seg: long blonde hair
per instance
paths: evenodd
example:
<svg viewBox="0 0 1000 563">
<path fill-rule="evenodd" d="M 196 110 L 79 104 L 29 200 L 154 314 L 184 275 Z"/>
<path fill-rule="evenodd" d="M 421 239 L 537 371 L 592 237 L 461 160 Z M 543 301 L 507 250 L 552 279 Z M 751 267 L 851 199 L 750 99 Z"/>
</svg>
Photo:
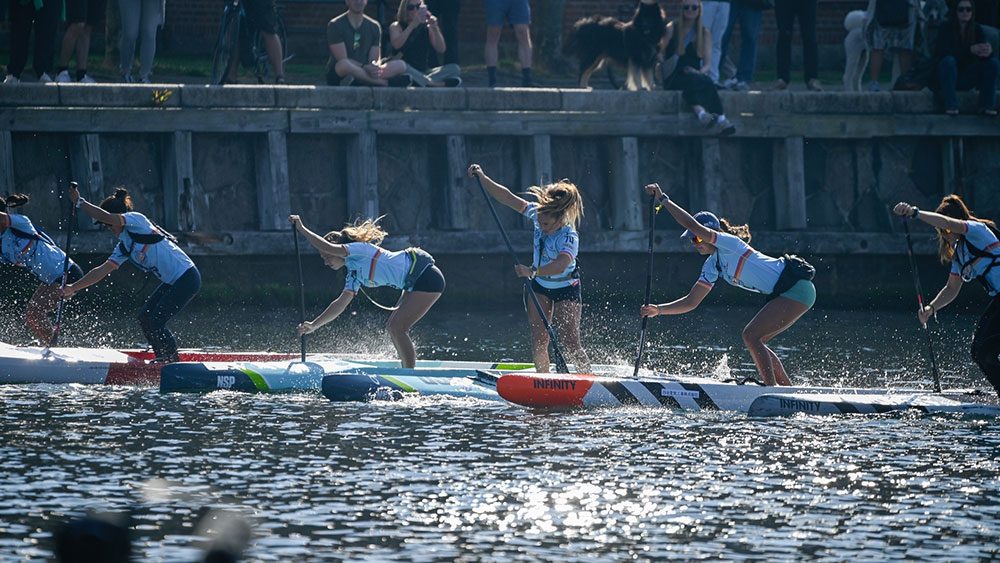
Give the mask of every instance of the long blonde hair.
<svg viewBox="0 0 1000 563">
<path fill-rule="evenodd" d="M 577 186 L 567 179 L 563 179 L 543 186 L 532 186 L 527 191 L 536 198 L 539 206 L 537 210 L 539 214 L 547 214 L 564 225 L 570 225 L 577 228 L 584 214 L 584 208 L 582 196 Z"/>
<path fill-rule="evenodd" d="M 409 18 L 406 7 L 410 0 L 400 0 L 396 16 L 396 22 L 404 29 L 409 26 Z"/>
<path fill-rule="evenodd" d="M 352 242 L 364 242 L 376 245 L 380 245 L 387 235 L 387 232 L 382 229 L 379 223 L 384 215 L 374 219 L 358 219 L 342 228 L 341 230 L 328 232 L 323 238 L 328 242 L 335 244 L 346 244 Z"/>
<path fill-rule="evenodd" d="M 711 44 L 708 30 L 702 25 L 703 9 L 701 0 L 698 0 L 699 8 L 697 17 L 694 24 L 698 30 L 695 41 L 698 57 L 705 59 L 705 47 Z M 675 52 L 678 56 L 683 56 L 685 51 L 685 37 L 681 35 L 683 31 L 683 14 L 669 22 L 673 29 L 673 33 L 677 36 L 677 42 Z"/>
</svg>

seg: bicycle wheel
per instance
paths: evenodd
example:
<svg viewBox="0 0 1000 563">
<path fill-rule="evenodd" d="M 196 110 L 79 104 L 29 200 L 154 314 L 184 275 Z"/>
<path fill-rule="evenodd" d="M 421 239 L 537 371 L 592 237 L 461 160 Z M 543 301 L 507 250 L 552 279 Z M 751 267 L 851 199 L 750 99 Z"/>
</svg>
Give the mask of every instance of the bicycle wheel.
<svg viewBox="0 0 1000 563">
<path fill-rule="evenodd" d="M 235 4 L 227 3 L 221 22 L 213 56 L 210 84 L 217 85 L 225 84 L 231 65 L 238 64 L 238 50 L 240 22 L 239 17 L 239 9 Z"/>
</svg>

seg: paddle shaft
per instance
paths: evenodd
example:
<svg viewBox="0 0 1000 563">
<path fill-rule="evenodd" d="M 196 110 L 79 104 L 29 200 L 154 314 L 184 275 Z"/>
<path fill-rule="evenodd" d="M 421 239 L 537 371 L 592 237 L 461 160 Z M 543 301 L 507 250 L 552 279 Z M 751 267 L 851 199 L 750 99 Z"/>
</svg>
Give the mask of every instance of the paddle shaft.
<svg viewBox="0 0 1000 563">
<path fill-rule="evenodd" d="M 918 303 L 921 312 L 924 308 L 921 284 L 913 251 L 911 237 L 908 225 L 908 220 L 904 217 L 902 221 L 904 229 L 907 246 L 907 252 L 917 295 Z M 926 337 L 930 361 L 931 363 L 935 391 L 939 393 L 942 391 L 941 381 L 934 350 L 932 336 L 926 323 L 923 326 Z"/>
<path fill-rule="evenodd" d="M 76 214 L 76 205 L 70 200 L 69 216 L 68 217 L 66 242 L 64 250 L 64 255 L 63 273 L 60 286 L 60 297 L 56 311 L 52 336 L 49 343 L 49 347 L 53 347 L 57 345 L 59 335 L 61 330 L 62 318 L 65 302 L 65 298 L 62 293 L 68 282 L 69 259 L 73 230 Z M 71 184 L 77 184 L 73 181 Z"/>
<path fill-rule="evenodd" d="M 523 278 L 524 282 L 524 286 L 528 293 L 538 314 L 542 321 L 552 344 L 554 360 L 557 369 L 562 373 L 569 373 L 568 367 L 561 351 L 556 333 L 545 314 L 537 297 L 531 287 L 531 280 L 527 278 Z M 503 226 L 492 202 L 492 199 L 483 185 L 479 175 L 475 175 L 477 183 L 511 255 L 516 265 L 520 263 L 509 238 Z"/>
<path fill-rule="evenodd" d="M 647 253 L 647 270 L 644 303 L 646 306 L 650 304 L 653 261 L 653 253 L 656 209 L 655 198 L 651 196 L 650 201 L 649 228 L 649 233 Z M 648 317 L 644 316 L 642 318 L 639 342 L 633 377 L 638 377 L 641 362 L 645 348 Z"/>
<path fill-rule="evenodd" d="M 304 276 L 303 276 L 301 256 L 297 231 L 295 223 L 291 229 L 293 237 L 295 252 L 297 261 L 298 273 L 300 305 L 299 310 L 299 319 L 301 325 L 305 320 Z M 300 335 L 300 353 L 302 362 L 306 362 L 306 334 Z"/>
</svg>

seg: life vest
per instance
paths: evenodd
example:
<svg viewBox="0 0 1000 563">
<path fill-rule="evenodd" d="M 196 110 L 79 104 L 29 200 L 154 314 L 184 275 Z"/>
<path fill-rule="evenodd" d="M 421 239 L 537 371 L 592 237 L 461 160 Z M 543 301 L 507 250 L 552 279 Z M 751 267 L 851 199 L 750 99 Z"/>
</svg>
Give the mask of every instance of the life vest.
<svg viewBox="0 0 1000 563">
<path fill-rule="evenodd" d="M 987 275 L 997 264 L 1000 259 L 1000 255 L 993 254 L 977 247 L 973 245 L 964 237 L 962 238 L 966 251 L 973 257 L 963 264 L 959 259 L 960 275 L 964 281 L 970 281 L 975 278 L 990 295 L 996 294 L 998 289 L 993 287 L 988 280 Z M 989 259 L 990 261 L 982 273 L 975 277 L 966 276 L 965 271 L 973 265 L 978 259 Z"/>
</svg>

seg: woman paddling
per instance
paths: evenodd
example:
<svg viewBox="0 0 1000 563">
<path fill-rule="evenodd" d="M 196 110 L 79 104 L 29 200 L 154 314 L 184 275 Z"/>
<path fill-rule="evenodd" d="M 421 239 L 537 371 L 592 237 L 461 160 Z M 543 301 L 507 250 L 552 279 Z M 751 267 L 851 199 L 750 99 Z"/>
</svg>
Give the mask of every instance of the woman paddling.
<svg viewBox="0 0 1000 563">
<path fill-rule="evenodd" d="M 642 306 L 641 315 L 649 317 L 687 313 L 698 307 L 720 276 L 730 284 L 751 291 L 768 295 L 768 301 L 744 329 L 742 334 L 743 340 L 754 361 L 759 374 L 766 385 L 792 385 L 779 357 L 765 344 L 791 326 L 815 304 L 816 292 L 812 280 L 814 268 L 797 256 L 787 256 L 777 259 L 758 252 L 749 245 L 751 237 L 748 226 L 735 226 L 707 211 L 702 211 L 693 216 L 669 199 L 656 183 L 645 186 L 646 192 L 657 199 L 680 225 L 686 229 L 681 236 L 689 240 L 699 254 L 708 256 L 698 280 L 686 296 L 670 303 Z"/>
<path fill-rule="evenodd" d="M 347 267 L 345 286 L 341 294 L 313 321 L 303 323 L 297 328 L 300 335 L 309 334 L 337 318 L 364 287 L 390 286 L 404 291 L 387 324 L 388 331 L 404 368 L 415 368 L 416 350 L 408 332 L 430 309 L 440 297 L 446 285 L 442 272 L 435 266 L 433 257 L 418 247 L 395 252 L 383 249 L 379 246 L 387 234 L 378 224 L 378 219 L 358 221 L 338 231 L 333 231 L 321 236 L 306 228 L 298 215 L 290 215 L 290 221 L 320 253 L 326 265 L 336 270 Z"/>
<path fill-rule="evenodd" d="M 178 362 L 178 345 L 166 323 L 188 304 L 201 288 L 201 275 L 194 263 L 177 245 L 173 237 L 142 214 L 134 211 L 132 201 L 126 189 L 119 187 L 97 207 L 83 199 L 76 188 L 71 186 L 69 192 L 71 200 L 90 217 L 112 231 L 119 240 L 108 260 L 90 271 L 80 280 L 66 286 L 63 292 L 66 298 L 100 281 L 126 261 L 130 261 L 141 271 L 155 275 L 162 283 L 148 298 L 139 313 L 139 321 L 145 336 L 154 351 L 156 363 Z"/>
<path fill-rule="evenodd" d="M 28 328 L 43 346 L 49 346 L 53 336 L 53 328 L 48 316 L 56 307 L 60 298 L 60 290 L 65 266 L 68 284 L 81 278 L 83 274 L 79 266 L 71 260 L 67 262 L 65 253 L 43 232 L 35 228 L 30 219 L 24 215 L 13 213 L 11 209 L 22 206 L 30 200 L 25 194 L 14 194 L 0 200 L 0 262 L 26 268 L 37 278 L 40 283 L 26 306 L 25 322 Z"/>
<path fill-rule="evenodd" d="M 576 227 L 583 215 L 583 203 L 581 194 L 575 185 L 565 180 L 539 187 L 535 185 L 528 190 L 538 201 L 528 202 L 488 177 L 477 163 L 468 168 L 469 175 L 478 177 L 492 198 L 530 219 L 534 226 L 532 267 L 515 264 L 515 274 L 519 277 L 532 279 L 531 289 L 536 295 L 548 319 L 553 323 L 568 360 L 573 361 L 578 372 L 590 372 L 590 361 L 581 343 L 580 328 L 582 309 L 581 283 L 577 265 L 579 238 Z M 523 298 L 531 329 L 533 359 L 536 371 L 549 372 L 549 335 L 535 308 L 529 305 L 527 293 Z"/>
<path fill-rule="evenodd" d="M 925 326 L 930 317 L 951 303 L 958 295 L 964 282 L 979 280 L 991 299 L 977 325 L 972 342 L 971 356 L 1000 396 L 1000 389 L 1000 291 L 1000 232 L 994 222 L 975 217 L 958 195 L 949 195 L 944 197 L 934 212 L 922 211 L 909 203 L 900 202 L 892 210 L 899 216 L 918 219 L 936 228 L 938 237 L 939 258 L 943 264 L 951 264 L 950 274 L 947 282 L 937 295 L 918 312 L 918 320 Z"/>
</svg>

